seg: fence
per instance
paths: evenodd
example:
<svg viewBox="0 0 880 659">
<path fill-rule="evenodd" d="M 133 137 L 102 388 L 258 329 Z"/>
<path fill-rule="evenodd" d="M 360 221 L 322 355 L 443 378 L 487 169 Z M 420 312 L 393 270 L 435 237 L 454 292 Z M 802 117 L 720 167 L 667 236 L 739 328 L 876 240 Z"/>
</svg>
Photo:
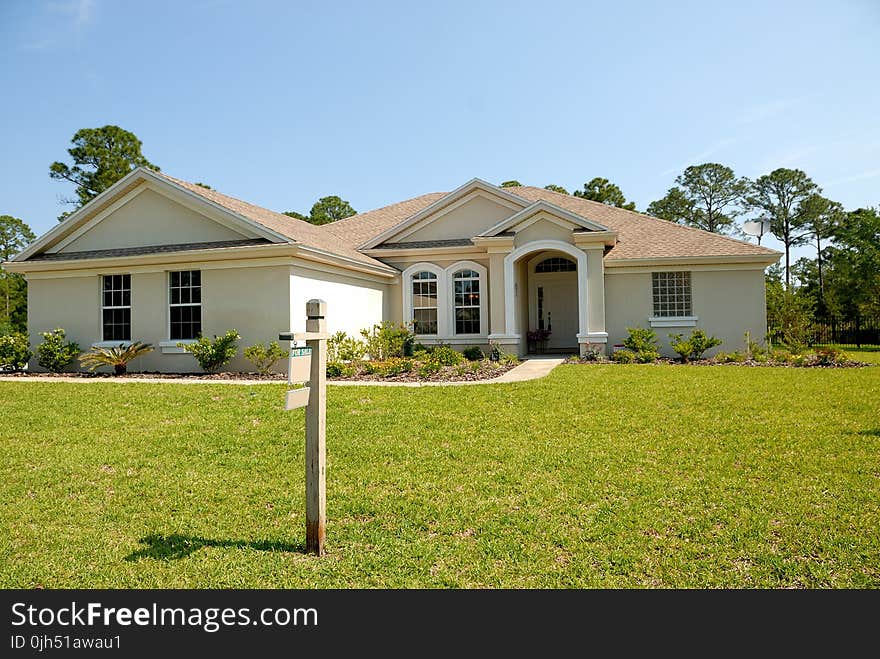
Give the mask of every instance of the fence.
<svg viewBox="0 0 880 659">
<path fill-rule="evenodd" d="M 845 320 L 833 318 L 823 321 L 814 322 L 813 335 L 813 344 L 830 344 L 859 347 L 866 346 L 880 346 L 880 317 L 874 317 L 855 320 Z"/>
</svg>

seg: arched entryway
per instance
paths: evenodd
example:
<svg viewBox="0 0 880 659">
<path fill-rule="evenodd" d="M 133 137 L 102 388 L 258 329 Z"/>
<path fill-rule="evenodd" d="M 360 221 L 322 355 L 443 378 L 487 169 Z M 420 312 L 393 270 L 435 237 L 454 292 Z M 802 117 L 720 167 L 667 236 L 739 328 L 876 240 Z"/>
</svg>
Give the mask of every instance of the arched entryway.
<svg viewBox="0 0 880 659">
<path fill-rule="evenodd" d="M 552 352 L 578 352 L 578 302 L 577 261 L 565 254 L 552 251 L 540 253 L 527 261 L 528 302 L 528 331 L 547 332 L 546 340 L 540 346 L 532 345 L 527 348 L 531 351 L 537 349 Z"/>
<path fill-rule="evenodd" d="M 505 315 L 507 335 L 518 337 L 521 355 L 529 352 L 528 334 L 530 330 L 538 330 L 541 318 L 551 331 L 545 347 L 547 351 L 576 351 L 588 327 L 588 270 L 586 253 L 572 244 L 558 240 L 538 240 L 521 245 L 504 257 L 505 284 Z"/>
</svg>

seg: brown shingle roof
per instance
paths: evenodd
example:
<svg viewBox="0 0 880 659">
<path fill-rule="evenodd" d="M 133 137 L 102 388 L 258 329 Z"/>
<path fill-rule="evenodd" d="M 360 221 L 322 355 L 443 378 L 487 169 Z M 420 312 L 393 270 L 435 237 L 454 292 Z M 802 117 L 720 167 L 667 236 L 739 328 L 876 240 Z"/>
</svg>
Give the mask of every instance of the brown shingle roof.
<svg viewBox="0 0 880 659">
<path fill-rule="evenodd" d="M 663 220 L 647 215 L 610 206 L 597 202 L 530 186 L 508 188 L 505 190 L 530 201 L 545 200 L 581 216 L 604 225 L 618 234 L 618 242 L 606 255 L 606 260 L 707 256 L 776 255 L 777 251 L 740 240 Z"/>
<path fill-rule="evenodd" d="M 638 258 L 683 258 L 699 256 L 726 256 L 777 255 L 776 250 L 652 217 L 647 215 L 610 206 L 597 202 L 529 186 L 504 188 L 509 192 L 531 202 L 544 200 L 607 227 L 618 234 L 618 242 L 606 255 L 606 260 L 616 260 Z M 419 197 L 347 218 L 320 228 L 350 245 L 356 247 L 398 224 L 444 196 L 447 193 L 430 193 Z"/>
<path fill-rule="evenodd" d="M 29 257 L 27 261 L 61 261 L 132 256 L 196 250 L 217 249 L 236 247 L 245 247 L 274 244 L 272 242 L 263 238 L 250 239 L 157 245 L 123 248 L 119 248 L 70 252 L 48 253 L 42 253 Z"/>
<path fill-rule="evenodd" d="M 356 244 L 341 240 L 333 233 L 321 230 L 318 226 L 309 223 L 229 196 L 170 176 L 162 172 L 153 172 L 186 189 L 290 239 L 293 242 L 372 265 L 387 268 L 388 266 L 356 250 Z"/>
</svg>

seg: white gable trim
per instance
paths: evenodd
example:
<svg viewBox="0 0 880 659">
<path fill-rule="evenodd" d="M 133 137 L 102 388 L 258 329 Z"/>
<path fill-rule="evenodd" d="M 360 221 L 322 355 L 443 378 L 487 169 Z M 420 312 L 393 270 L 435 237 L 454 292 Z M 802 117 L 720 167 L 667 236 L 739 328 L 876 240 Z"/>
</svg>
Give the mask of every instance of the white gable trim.
<svg viewBox="0 0 880 659">
<path fill-rule="evenodd" d="M 291 239 L 203 197 L 145 168 L 137 168 L 76 211 L 13 258 L 12 261 L 22 261 L 39 252 L 47 251 L 66 239 L 65 246 L 77 238 L 70 238 L 75 232 L 78 237 L 97 224 L 146 189 L 150 189 L 205 216 L 210 220 L 218 222 L 229 228 L 261 237 L 276 243 L 290 243 Z M 120 198 L 121 203 L 114 203 L 93 217 L 89 217 L 93 208 L 101 203 L 111 199 L 123 189 L 138 180 L 145 183 Z M 60 245 L 55 251 L 64 247 Z"/>
<path fill-rule="evenodd" d="M 607 227 L 580 216 L 544 200 L 539 200 L 526 207 L 518 213 L 504 220 L 480 234 L 481 237 L 489 237 L 514 228 L 520 230 L 540 218 L 527 222 L 532 217 L 542 212 L 571 224 L 593 231 L 610 231 Z"/>
<path fill-rule="evenodd" d="M 392 238 L 400 235 L 407 229 L 433 215 L 442 216 L 439 212 L 454 203 L 476 190 L 480 190 L 499 201 L 508 203 L 502 205 L 512 206 L 512 210 L 518 208 L 524 208 L 528 206 L 527 201 L 499 187 L 477 178 L 474 178 L 408 218 L 362 244 L 358 249 L 369 249 Z"/>
</svg>

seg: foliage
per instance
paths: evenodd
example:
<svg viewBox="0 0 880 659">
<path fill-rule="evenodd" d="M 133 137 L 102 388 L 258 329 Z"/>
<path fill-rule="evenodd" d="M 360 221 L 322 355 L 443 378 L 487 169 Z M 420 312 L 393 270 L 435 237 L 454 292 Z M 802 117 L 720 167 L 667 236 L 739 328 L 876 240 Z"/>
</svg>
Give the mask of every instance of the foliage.
<svg viewBox="0 0 880 659">
<path fill-rule="evenodd" d="M 66 335 L 65 330 L 57 327 L 54 331 L 40 333 L 44 340 L 37 348 L 39 365 L 52 372 L 61 372 L 74 361 L 81 351 L 78 343 L 65 341 Z"/>
<path fill-rule="evenodd" d="M 714 347 L 721 345 L 722 341 L 712 336 L 708 336 L 704 330 L 700 329 L 694 329 L 688 338 L 684 339 L 682 334 L 670 334 L 670 345 L 675 352 L 681 357 L 684 362 L 702 359 L 705 352 Z"/>
<path fill-rule="evenodd" d="M 433 361 L 443 366 L 452 366 L 461 363 L 464 359 L 463 354 L 444 344 L 438 344 L 430 354 L 427 360 Z"/>
<path fill-rule="evenodd" d="M 327 377 L 350 377 L 356 374 L 357 368 L 352 364 L 339 361 L 329 361 L 327 364 L 326 373 Z"/>
<path fill-rule="evenodd" d="M 192 354 L 203 370 L 207 372 L 215 372 L 234 358 L 237 353 L 237 342 L 240 338 L 239 333 L 233 329 L 219 337 L 215 335 L 213 340 L 201 335 L 194 343 L 178 343 L 177 345 Z"/>
<path fill-rule="evenodd" d="M 554 184 L 551 184 L 544 186 L 544 189 L 558 193 L 568 195 L 569 193 L 565 187 Z"/>
<path fill-rule="evenodd" d="M 485 354 L 479 346 L 470 346 L 463 350 L 462 354 L 467 360 L 472 362 L 481 360 L 485 358 Z"/>
<path fill-rule="evenodd" d="M 611 359 L 617 363 L 624 363 L 628 364 L 637 362 L 636 353 L 629 349 L 621 349 L 613 352 Z"/>
<path fill-rule="evenodd" d="M 409 328 L 401 324 L 396 324 L 390 321 L 384 321 L 368 329 L 362 329 L 360 332 L 363 339 L 366 354 L 372 359 L 382 361 L 392 357 L 398 357 L 411 356 L 415 336 Z"/>
<path fill-rule="evenodd" d="M 790 249 L 805 242 L 809 236 L 808 223 L 808 207 L 807 200 L 815 193 L 821 192 L 819 188 L 802 170 L 779 168 L 769 174 L 760 177 L 752 183 L 746 201 L 747 205 L 765 219 L 770 220 L 770 231 L 785 247 L 785 277 L 786 289 L 791 287 L 790 266 Z"/>
<path fill-rule="evenodd" d="M 320 198 L 320 199 L 314 203 L 308 216 L 294 211 L 285 211 L 285 215 L 317 225 L 321 225 L 330 223 L 355 215 L 357 212 L 352 207 L 349 202 L 335 195 Z"/>
<path fill-rule="evenodd" d="M 773 300 L 768 297 L 768 335 L 773 342 L 782 342 L 792 350 L 796 352 L 802 350 L 811 340 L 813 324 L 813 314 L 814 300 L 796 290 L 789 290 L 783 289 L 774 294 Z"/>
<path fill-rule="evenodd" d="M 861 208 L 844 215 L 836 226 L 834 236 L 834 246 L 827 249 L 827 265 L 824 278 L 824 299 L 831 312 L 851 320 L 880 315 L 880 211 L 876 208 Z"/>
<path fill-rule="evenodd" d="M 635 211 L 636 207 L 634 202 L 627 202 L 622 190 L 615 184 L 611 183 L 607 178 L 595 177 L 584 184 L 583 190 L 575 190 L 573 193 L 574 196 L 599 202 L 611 206 L 622 208 L 628 210 Z"/>
<path fill-rule="evenodd" d="M 519 359 L 515 354 L 505 351 L 502 345 L 497 343 L 490 343 L 490 350 L 489 357 L 490 361 L 497 362 L 505 365 L 518 363 Z"/>
<path fill-rule="evenodd" d="M 126 346 L 124 343 L 107 348 L 101 347 L 94 347 L 79 357 L 80 365 L 93 372 L 98 368 L 104 366 L 113 367 L 115 375 L 122 375 L 126 373 L 128 363 L 140 356 L 147 354 L 154 349 L 150 343 L 134 342 Z"/>
<path fill-rule="evenodd" d="M 379 375 L 383 377 L 392 377 L 413 371 L 414 364 L 412 359 L 399 357 L 394 357 L 383 361 L 376 361 L 366 362 L 364 369 L 365 373 Z"/>
<path fill-rule="evenodd" d="M 656 217 L 716 233 L 730 233 L 736 228 L 735 218 L 742 213 L 742 204 L 749 189 L 749 181 L 745 178 L 737 178 L 729 167 L 716 163 L 706 163 L 687 167 L 675 180 L 677 186 L 670 189 L 665 197 L 648 205 L 647 213 Z"/>
<path fill-rule="evenodd" d="M 348 335 L 343 331 L 338 331 L 328 339 L 328 361 L 350 362 L 362 360 L 366 352 L 366 345 L 361 341 Z"/>
<path fill-rule="evenodd" d="M 442 365 L 436 361 L 429 359 L 421 364 L 418 371 L 419 377 L 426 378 L 438 372 L 442 369 Z"/>
<path fill-rule="evenodd" d="M 8 272 L 0 269 L 0 285 L 3 291 L 4 306 L 0 318 L 0 322 L 7 322 L 20 331 L 26 331 L 26 316 L 27 300 L 26 283 L 22 275 Z M 35 234 L 25 222 L 18 218 L 8 215 L 0 215 L 0 262 L 8 261 L 35 239 Z"/>
<path fill-rule="evenodd" d="M 501 183 L 500 187 L 504 188 L 515 187 L 522 187 L 523 184 L 517 180 L 509 180 Z"/>
<path fill-rule="evenodd" d="M 278 341 L 271 341 L 268 346 L 261 342 L 255 344 L 244 349 L 243 354 L 245 358 L 253 364 L 257 372 L 262 375 L 268 375 L 275 364 L 286 355 L 285 351 L 280 347 Z"/>
<path fill-rule="evenodd" d="M 73 161 L 73 166 L 57 161 L 51 164 L 49 172 L 51 178 L 71 182 L 76 186 L 77 199 L 63 202 L 79 207 L 107 189 L 137 167 L 147 167 L 158 171 L 159 168 L 148 161 L 141 152 L 142 143 L 134 134 L 114 125 L 108 125 L 98 128 L 84 128 L 76 132 L 72 139 L 73 146 L 67 150 Z"/>
<path fill-rule="evenodd" d="M 823 250 L 822 243 L 831 239 L 845 221 L 846 217 L 843 207 L 840 203 L 832 201 L 818 194 L 814 193 L 804 201 L 804 229 L 810 241 L 814 242 L 816 249 L 817 280 L 818 290 L 817 303 L 824 312 L 825 305 L 824 299 Z"/>
<path fill-rule="evenodd" d="M 847 353 L 840 349 L 835 347 L 830 346 L 815 349 L 815 364 L 819 366 L 834 366 L 844 364 L 851 361 Z"/>
<path fill-rule="evenodd" d="M 0 336 L 0 371 L 16 371 L 25 369 L 30 359 L 33 355 L 29 345 L 28 335 L 21 333 L 12 333 Z"/>
<path fill-rule="evenodd" d="M 635 360 L 641 363 L 647 363 L 655 361 L 659 358 L 659 348 L 655 332 L 650 329 L 636 327 L 627 329 L 630 335 L 623 341 L 623 345 L 634 354 Z"/>
<path fill-rule="evenodd" d="M 579 361 L 584 362 L 594 362 L 605 361 L 605 356 L 602 350 L 598 348 L 589 345 L 583 355 L 579 357 Z"/>
</svg>

